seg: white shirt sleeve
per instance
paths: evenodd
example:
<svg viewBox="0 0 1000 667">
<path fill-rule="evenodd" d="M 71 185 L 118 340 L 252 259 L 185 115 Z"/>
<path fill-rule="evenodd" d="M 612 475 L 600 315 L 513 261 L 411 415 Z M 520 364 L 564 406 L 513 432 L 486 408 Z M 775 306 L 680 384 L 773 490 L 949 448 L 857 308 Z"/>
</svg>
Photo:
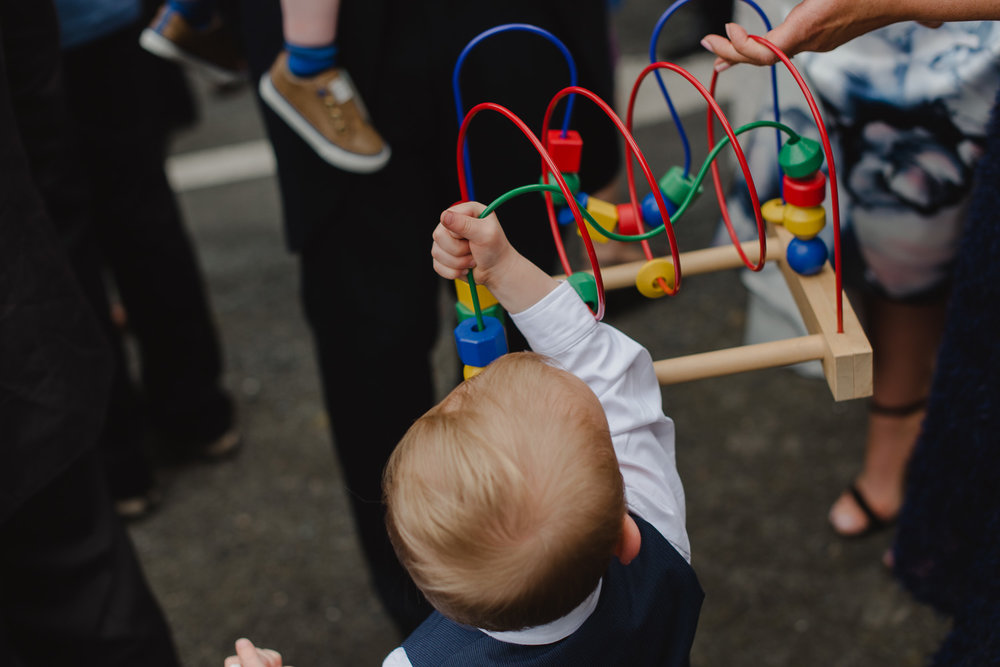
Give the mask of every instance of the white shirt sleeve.
<svg viewBox="0 0 1000 667">
<path fill-rule="evenodd" d="M 530 308 L 510 316 L 533 350 L 550 358 L 559 366 L 584 380 L 597 396 L 604 408 L 626 489 L 626 499 L 629 509 L 648 521 L 690 562 L 690 545 L 685 526 L 685 504 L 683 488 L 675 463 L 674 424 L 662 411 L 662 396 L 649 353 L 643 346 L 609 325 L 597 322 L 568 282 L 564 282 Z"/>
<path fill-rule="evenodd" d="M 411 663 L 408 658 L 403 647 L 399 646 L 390 653 L 384 660 L 381 667 L 412 667 Z"/>
</svg>

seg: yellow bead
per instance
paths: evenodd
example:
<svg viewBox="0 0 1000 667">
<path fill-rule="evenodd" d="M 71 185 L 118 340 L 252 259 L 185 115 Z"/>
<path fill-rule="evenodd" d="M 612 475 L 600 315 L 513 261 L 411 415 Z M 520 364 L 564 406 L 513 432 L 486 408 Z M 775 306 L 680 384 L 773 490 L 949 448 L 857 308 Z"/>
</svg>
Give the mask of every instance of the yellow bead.
<svg viewBox="0 0 1000 667">
<path fill-rule="evenodd" d="M 483 367 L 478 367 L 466 365 L 463 368 L 463 379 L 467 380 L 481 372 L 483 369 Z"/>
<path fill-rule="evenodd" d="M 591 197 L 589 197 L 585 208 L 599 225 L 606 230 L 614 232 L 618 221 L 618 211 L 616 205 Z M 584 218 L 585 225 L 592 240 L 599 243 L 607 243 L 610 239 L 595 229 L 588 219 Z M 577 226 L 577 234 L 581 235 L 579 226 Z"/>
<path fill-rule="evenodd" d="M 785 205 L 780 198 L 775 198 L 764 203 L 761 208 L 762 217 L 768 222 L 775 224 L 783 224 L 784 216 L 784 209 Z"/>
<path fill-rule="evenodd" d="M 455 279 L 457 298 L 459 302 L 469 309 L 474 309 L 471 290 L 468 281 L 464 279 Z M 490 293 L 488 289 L 481 285 L 476 285 L 476 290 L 480 308 L 484 310 L 498 303 L 495 297 Z"/>
<path fill-rule="evenodd" d="M 826 221 L 825 209 L 820 206 L 803 208 L 790 205 L 785 206 L 784 227 L 796 237 L 802 240 L 808 240 L 814 238 L 825 227 Z"/>
<path fill-rule="evenodd" d="M 659 284 L 658 278 L 663 279 L 671 290 L 674 286 L 675 273 L 673 263 L 663 258 L 650 260 L 640 268 L 636 278 L 636 286 L 640 293 L 649 298 L 659 298 L 666 294 Z"/>
</svg>

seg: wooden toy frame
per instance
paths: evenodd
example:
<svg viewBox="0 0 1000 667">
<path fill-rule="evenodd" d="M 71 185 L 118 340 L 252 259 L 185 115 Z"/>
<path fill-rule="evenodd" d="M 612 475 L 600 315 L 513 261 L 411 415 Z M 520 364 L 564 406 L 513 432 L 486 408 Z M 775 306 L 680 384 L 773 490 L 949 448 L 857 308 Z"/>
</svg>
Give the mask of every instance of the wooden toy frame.
<svg viewBox="0 0 1000 667">
<path fill-rule="evenodd" d="M 768 223 L 767 261 L 777 263 L 794 298 L 807 328 L 809 335 L 762 343 L 729 348 L 654 361 L 654 366 L 659 383 L 666 385 L 816 360 L 821 360 L 825 377 L 835 400 L 840 401 L 870 396 L 872 392 L 872 348 L 855 314 L 845 298 L 843 302 L 843 333 L 838 333 L 835 301 L 836 283 L 833 269 L 827 264 L 819 273 L 809 276 L 798 274 L 785 261 L 785 249 L 792 235 L 780 226 Z M 685 275 L 705 274 L 721 270 L 743 268 L 743 263 L 734 246 L 727 245 L 680 253 Z M 636 275 L 646 261 L 637 261 L 601 268 L 606 290 L 634 287 Z M 751 255 L 759 252 L 759 241 L 749 241 L 741 244 L 745 254 Z"/>
</svg>

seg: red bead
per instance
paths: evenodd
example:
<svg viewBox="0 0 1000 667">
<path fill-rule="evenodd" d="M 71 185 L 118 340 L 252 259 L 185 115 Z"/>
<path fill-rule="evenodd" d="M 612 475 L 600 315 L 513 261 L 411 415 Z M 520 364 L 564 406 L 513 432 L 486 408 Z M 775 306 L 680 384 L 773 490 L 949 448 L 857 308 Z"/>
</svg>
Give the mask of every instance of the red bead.
<svg viewBox="0 0 1000 667">
<path fill-rule="evenodd" d="M 793 178 L 786 174 L 783 178 L 783 196 L 786 203 L 803 208 L 818 206 L 825 200 L 825 192 L 826 178 L 822 171 L 816 171 L 811 175 L 801 179 Z"/>
<path fill-rule="evenodd" d="M 637 235 L 643 233 L 641 215 L 637 215 L 630 201 L 617 205 L 618 219 L 618 230 L 620 234 L 627 235 Z"/>
<path fill-rule="evenodd" d="M 581 161 L 583 142 L 579 132 L 572 130 L 567 131 L 566 136 L 562 136 L 562 129 L 549 129 L 547 136 L 547 151 L 552 158 L 560 173 L 578 173 Z"/>
</svg>

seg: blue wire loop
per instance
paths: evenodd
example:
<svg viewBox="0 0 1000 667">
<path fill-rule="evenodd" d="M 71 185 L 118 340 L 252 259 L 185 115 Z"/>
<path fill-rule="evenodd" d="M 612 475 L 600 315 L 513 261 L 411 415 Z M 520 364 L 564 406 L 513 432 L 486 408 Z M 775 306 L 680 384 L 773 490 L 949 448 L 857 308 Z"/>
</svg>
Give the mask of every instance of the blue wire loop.
<svg viewBox="0 0 1000 667">
<path fill-rule="evenodd" d="M 654 75 L 676 126 L 684 149 L 684 157 L 683 174 L 686 179 L 689 175 L 691 162 L 691 152 L 689 140 L 663 81 L 660 70 L 655 70 Z M 676 10 L 692 0 L 676 0 L 660 17 L 655 26 L 650 40 L 649 51 L 650 63 L 657 62 L 656 48 L 663 26 Z M 777 82 L 776 67 L 771 65 L 772 98 L 775 122 L 780 122 Z M 767 32 L 773 28 L 764 11 L 752 0 L 742 0 L 758 13 L 764 24 Z M 776 129 L 776 137 L 777 145 L 779 152 L 781 145 L 781 132 Z"/>
<path fill-rule="evenodd" d="M 511 31 L 521 31 L 533 33 L 544 37 L 554 44 L 561 52 L 567 63 L 569 70 L 571 87 L 577 85 L 577 70 L 575 62 L 569 50 L 562 41 L 549 32 L 539 27 L 530 24 L 512 23 L 496 26 L 481 33 L 470 41 L 460 54 L 453 69 L 452 86 L 458 121 L 461 125 L 465 115 L 465 111 L 461 96 L 459 81 L 462 67 L 469 53 L 483 40 L 499 33 Z M 467 185 L 470 199 L 475 199 L 467 143 L 467 138 L 463 148 L 463 157 L 467 179 Z M 561 133 L 562 138 L 567 136 L 575 95 L 568 96 Z"/>
</svg>

